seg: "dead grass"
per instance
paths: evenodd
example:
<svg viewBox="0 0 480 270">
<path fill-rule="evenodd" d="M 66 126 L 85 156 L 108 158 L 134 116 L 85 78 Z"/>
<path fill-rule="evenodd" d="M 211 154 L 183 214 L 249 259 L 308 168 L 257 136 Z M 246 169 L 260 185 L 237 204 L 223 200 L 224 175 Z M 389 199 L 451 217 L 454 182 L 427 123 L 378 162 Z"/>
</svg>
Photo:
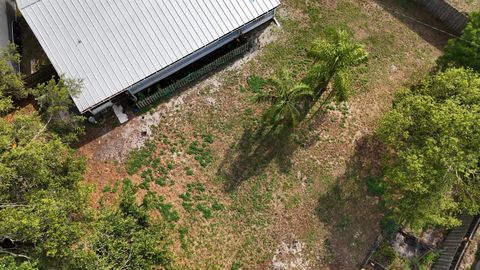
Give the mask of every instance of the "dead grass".
<svg viewBox="0 0 480 270">
<path fill-rule="evenodd" d="M 480 1 L 478 0 L 447 0 L 451 5 L 457 9 L 462 12 L 478 12 L 480 9 Z"/>
<path fill-rule="evenodd" d="M 275 253 L 283 243 L 298 241 L 306 244 L 301 254 L 308 262 L 308 269 L 354 269 L 363 258 L 378 232 L 378 220 L 382 217 L 375 199 L 366 194 L 365 179 L 378 172 L 378 144 L 372 135 L 382 114 L 389 109 L 395 89 L 411 83 L 429 71 L 441 51 L 373 1 L 366 0 L 318 1 L 290 0 L 285 2 L 279 13 L 282 29 L 276 30 L 277 40 L 268 45 L 253 59 L 239 67 L 221 72 L 173 99 L 182 99 L 181 105 L 172 110 L 162 105 L 156 110 L 164 112 L 154 119 L 156 128 L 149 130 L 150 138 L 158 145 L 154 156 L 165 162 L 172 162 L 174 167 L 168 174 L 169 184 L 165 186 L 151 184 L 151 190 L 161 193 L 181 216 L 176 228 L 188 228 L 181 241 L 180 233 L 174 232 L 176 240 L 175 254 L 182 269 L 232 269 L 233 264 L 247 269 L 269 269 Z M 308 63 L 305 58 L 305 47 L 315 38 L 328 36 L 331 31 L 339 28 L 349 30 L 356 39 L 366 45 L 371 57 L 368 66 L 356 70 L 354 83 L 357 93 L 350 103 L 348 116 L 345 121 L 339 113 L 331 112 L 316 126 L 311 142 L 289 145 L 288 157 L 280 154 L 288 145 L 274 145 L 270 153 L 250 157 L 250 161 L 242 164 L 242 171 L 236 171 L 243 179 L 230 179 L 224 172 L 238 161 L 239 154 L 249 144 L 242 144 L 242 137 L 247 138 L 249 129 L 254 126 L 262 109 L 251 102 L 251 94 L 241 89 L 250 75 L 268 76 L 284 67 L 299 75 Z M 186 193 L 188 183 L 203 183 L 208 202 L 217 201 L 224 205 L 224 210 L 215 211 L 212 218 L 205 219 L 199 211 L 187 212 L 182 206 L 182 200 L 177 196 Z M 86 151 L 89 162 L 88 182 L 98 184 L 97 192 L 115 180 L 126 176 L 122 167 L 113 162 L 101 163 L 96 160 L 95 151 Z M 209 146 L 213 162 L 204 168 L 187 152 L 189 144 L 204 134 L 213 134 L 213 143 Z M 122 147 L 122 139 L 116 144 L 109 144 L 112 152 L 116 146 L 123 153 L 130 150 L 128 142 Z M 93 149 L 106 138 L 102 137 L 85 145 L 81 149 Z M 107 138 L 114 140 L 125 127 L 118 127 L 115 135 Z M 232 181 L 236 181 L 234 190 L 227 188 Z M 139 184 L 141 180 L 138 175 L 133 178 Z M 138 130 L 129 134 L 134 137 Z M 194 172 L 188 176 L 188 169 Z"/>
</svg>

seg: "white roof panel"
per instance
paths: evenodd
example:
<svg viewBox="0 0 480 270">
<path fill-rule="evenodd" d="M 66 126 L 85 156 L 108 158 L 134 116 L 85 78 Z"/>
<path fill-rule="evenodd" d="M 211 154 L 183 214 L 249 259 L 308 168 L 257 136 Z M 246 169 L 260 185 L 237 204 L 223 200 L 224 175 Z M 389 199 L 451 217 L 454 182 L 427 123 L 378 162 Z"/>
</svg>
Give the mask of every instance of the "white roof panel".
<svg viewBox="0 0 480 270">
<path fill-rule="evenodd" d="M 105 101 L 132 85 L 157 72 L 277 7 L 280 0 L 105 0 L 17 0 L 18 6 L 58 73 L 70 78 L 83 79 L 84 89 L 73 99 L 79 110 L 83 112 Z"/>
</svg>

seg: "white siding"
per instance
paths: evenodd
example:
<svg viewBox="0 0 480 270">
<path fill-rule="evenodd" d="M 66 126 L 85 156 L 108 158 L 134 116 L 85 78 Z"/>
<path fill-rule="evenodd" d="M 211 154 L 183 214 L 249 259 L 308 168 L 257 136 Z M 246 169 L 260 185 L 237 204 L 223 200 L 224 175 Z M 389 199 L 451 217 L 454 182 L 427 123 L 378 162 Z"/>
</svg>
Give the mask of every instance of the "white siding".
<svg viewBox="0 0 480 270">
<path fill-rule="evenodd" d="M 83 112 L 108 99 L 134 84 L 207 45 L 273 9 L 280 5 L 279 0 L 104 0 L 17 0 L 20 10 L 41 44 L 58 73 L 70 78 L 82 79 L 84 86 L 83 91 L 73 98 L 79 110 Z"/>
</svg>

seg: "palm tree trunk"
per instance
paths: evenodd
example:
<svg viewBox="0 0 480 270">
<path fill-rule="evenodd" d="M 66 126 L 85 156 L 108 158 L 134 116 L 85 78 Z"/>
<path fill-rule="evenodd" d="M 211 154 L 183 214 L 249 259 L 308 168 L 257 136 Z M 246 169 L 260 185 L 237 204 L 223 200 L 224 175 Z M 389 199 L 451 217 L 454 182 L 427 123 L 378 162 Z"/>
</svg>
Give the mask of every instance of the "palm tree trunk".
<svg viewBox="0 0 480 270">
<path fill-rule="evenodd" d="M 319 108 L 312 114 L 306 122 L 306 123 L 310 123 L 313 119 L 317 117 L 317 116 L 320 112 L 324 111 L 324 107 L 330 102 L 332 97 L 334 93 L 334 91 L 331 91 L 325 100 L 321 103 Z"/>
</svg>

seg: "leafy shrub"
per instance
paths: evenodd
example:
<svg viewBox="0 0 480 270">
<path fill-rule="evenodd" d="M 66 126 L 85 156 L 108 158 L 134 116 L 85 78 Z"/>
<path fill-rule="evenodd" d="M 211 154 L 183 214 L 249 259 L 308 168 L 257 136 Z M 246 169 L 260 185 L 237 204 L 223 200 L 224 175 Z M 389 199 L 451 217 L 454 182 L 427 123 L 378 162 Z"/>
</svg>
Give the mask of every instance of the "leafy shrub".
<svg viewBox="0 0 480 270">
<path fill-rule="evenodd" d="M 224 209 L 224 205 L 216 201 L 212 204 L 212 209 L 215 211 L 219 211 Z"/>
<path fill-rule="evenodd" d="M 242 266 L 242 264 L 238 262 L 236 262 L 231 266 L 231 270 L 240 270 Z"/>
<path fill-rule="evenodd" d="M 192 176 L 193 174 L 193 169 L 189 167 L 186 167 L 185 170 L 187 176 Z"/>
<path fill-rule="evenodd" d="M 421 270 L 429 270 L 440 256 L 438 253 L 434 252 L 430 252 L 425 255 L 421 259 L 416 266 L 416 269 Z"/>
<path fill-rule="evenodd" d="M 381 262 L 382 264 L 387 266 L 391 264 L 397 257 L 397 255 L 395 251 L 388 243 L 384 242 L 382 242 L 376 251 L 373 257 L 377 261 Z"/>
<path fill-rule="evenodd" d="M 472 13 L 469 15 L 470 21 L 459 38 L 450 40 L 445 48 L 443 56 L 439 58 L 438 62 L 441 68 L 445 69 L 451 66 L 460 67 L 466 67 L 471 68 L 480 73 L 480 52 L 479 48 L 480 44 L 480 13 Z"/>
<path fill-rule="evenodd" d="M 188 228 L 187 226 L 183 226 L 178 229 L 180 239 L 181 247 L 183 250 L 187 251 L 188 249 L 188 242 L 186 238 L 186 237 L 188 233 Z"/>
<path fill-rule="evenodd" d="M 166 186 L 167 182 L 166 184 L 166 179 L 162 177 L 157 177 L 156 181 L 155 182 L 157 185 L 162 186 Z"/>
<path fill-rule="evenodd" d="M 389 217 L 384 217 L 380 222 L 380 226 L 382 233 L 383 236 L 389 239 L 390 238 L 402 227 L 397 223 L 396 224 L 395 220 Z"/>
</svg>

